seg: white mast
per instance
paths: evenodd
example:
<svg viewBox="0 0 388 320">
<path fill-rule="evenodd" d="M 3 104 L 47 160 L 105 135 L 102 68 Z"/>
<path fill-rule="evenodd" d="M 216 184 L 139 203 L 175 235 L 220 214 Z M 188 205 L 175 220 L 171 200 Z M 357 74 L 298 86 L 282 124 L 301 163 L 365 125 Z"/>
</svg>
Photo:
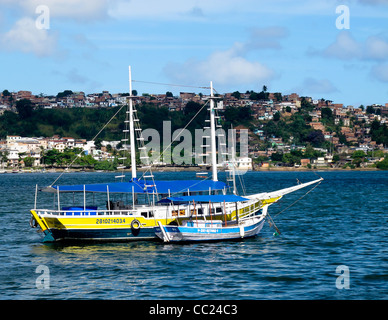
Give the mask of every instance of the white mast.
<svg viewBox="0 0 388 320">
<path fill-rule="evenodd" d="M 132 180 L 137 178 L 136 169 L 136 158 L 135 137 L 134 126 L 133 111 L 132 90 L 131 70 L 131 66 L 129 66 L 129 112 L 129 122 L 130 138 L 131 158 L 132 179 Z"/>
<path fill-rule="evenodd" d="M 232 165 L 232 170 L 233 188 L 233 194 L 237 195 L 236 183 L 235 176 L 236 175 L 235 170 L 235 153 L 234 148 L 235 144 L 234 140 L 234 136 L 233 125 L 232 127 L 232 145 L 231 149 Z"/>
<path fill-rule="evenodd" d="M 212 80 L 210 83 L 210 91 L 211 89 L 210 96 L 210 122 L 211 134 L 211 138 L 212 168 L 212 180 L 214 181 L 218 181 L 217 172 L 217 160 L 216 147 L 215 126 L 215 121 L 214 100 L 213 89 Z"/>
</svg>

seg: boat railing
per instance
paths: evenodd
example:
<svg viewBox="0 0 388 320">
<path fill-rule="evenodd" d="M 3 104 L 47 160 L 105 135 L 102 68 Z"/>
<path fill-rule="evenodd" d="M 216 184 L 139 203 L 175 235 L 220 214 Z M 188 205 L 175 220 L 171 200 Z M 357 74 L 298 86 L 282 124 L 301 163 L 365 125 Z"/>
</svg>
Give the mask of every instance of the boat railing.
<svg viewBox="0 0 388 320">
<path fill-rule="evenodd" d="M 145 206 L 141 206 L 135 209 L 130 208 L 113 209 L 105 209 L 99 210 L 93 207 L 86 208 L 80 207 L 65 207 L 60 210 L 54 209 L 35 209 L 39 215 L 69 217 L 82 216 L 86 217 L 103 216 L 143 216 L 147 218 L 153 217 L 156 212 L 155 210 L 151 210 Z M 248 217 L 255 214 L 260 209 L 261 205 L 258 202 L 250 204 L 238 209 L 239 218 Z M 218 205 L 219 204 L 212 206 L 211 210 L 203 211 L 207 217 L 211 211 L 211 215 L 222 215 L 226 212 L 231 212 L 235 208 L 234 204 Z M 173 217 L 190 216 L 193 214 L 194 210 L 190 207 L 175 208 L 171 207 L 171 214 Z M 198 213 L 202 212 L 200 205 L 196 210 Z M 202 217 L 202 214 L 198 215 Z"/>
<path fill-rule="evenodd" d="M 82 216 L 90 217 L 105 216 L 128 216 L 141 215 L 139 211 L 135 210 L 79 210 L 56 210 L 40 209 L 42 210 L 37 210 L 39 214 L 57 216 L 65 217 Z"/>
</svg>

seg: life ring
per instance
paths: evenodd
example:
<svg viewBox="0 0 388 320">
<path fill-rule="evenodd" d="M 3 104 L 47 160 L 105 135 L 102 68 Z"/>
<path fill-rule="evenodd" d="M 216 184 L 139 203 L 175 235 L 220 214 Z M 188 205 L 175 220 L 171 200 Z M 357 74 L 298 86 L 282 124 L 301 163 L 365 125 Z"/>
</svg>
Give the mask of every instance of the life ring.
<svg viewBox="0 0 388 320">
<path fill-rule="evenodd" d="M 38 225 L 38 223 L 34 217 L 31 217 L 30 222 L 30 227 L 32 228 L 36 228 Z"/>
<path fill-rule="evenodd" d="M 141 225 L 140 221 L 136 219 L 134 219 L 131 223 L 131 228 L 135 230 L 136 230 L 140 229 Z"/>
</svg>

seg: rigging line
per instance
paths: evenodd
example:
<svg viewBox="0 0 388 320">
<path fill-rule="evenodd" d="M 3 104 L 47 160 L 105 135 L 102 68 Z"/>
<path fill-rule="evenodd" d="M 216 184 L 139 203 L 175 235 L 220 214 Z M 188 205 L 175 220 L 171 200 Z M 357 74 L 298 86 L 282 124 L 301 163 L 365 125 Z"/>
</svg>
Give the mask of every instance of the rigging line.
<svg viewBox="0 0 388 320">
<path fill-rule="evenodd" d="M 149 166 L 149 169 L 144 171 L 140 179 L 144 178 L 145 182 L 146 181 L 145 174 L 149 171 L 151 175 L 151 179 L 153 183 L 154 188 L 155 186 L 157 197 L 158 195 L 157 190 L 153 175 L 150 161 L 148 157 L 148 154 L 145 148 L 141 150 L 144 152 L 144 157 L 146 157 L 147 161 L 146 165 Z M 143 136 L 143 134 L 141 128 L 140 121 L 136 121 L 135 123 L 135 127 L 140 130 L 137 134 L 136 131 L 138 130 L 135 130 L 135 134 L 138 138 L 142 138 Z M 144 140 L 140 140 L 140 143 L 139 143 L 141 147 L 145 147 Z M 147 197 L 149 202 L 150 202 L 150 197 L 148 191 L 147 193 Z M 136 114 L 135 116 L 137 120 L 140 120 L 138 116 Z M 141 157 L 141 153 L 140 151 L 140 155 Z"/>
<path fill-rule="evenodd" d="M 149 84 L 164 85 L 169 86 L 184 87 L 197 88 L 206 89 L 210 89 L 210 87 L 204 86 L 195 86 L 191 85 L 175 84 L 164 83 L 154 82 L 145 81 L 137 80 L 132 80 L 132 82 L 143 83 Z"/>
<path fill-rule="evenodd" d="M 192 118 L 186 125 L 179 133 L 177 136 L 178 137 L 190 124 L 197 116 L 203 109 L 207 104 L 210 101 L 208 100 L 200 109 Z M 172 140 L 168 146 L 161 152 L 160 157 L 164 154 L 164 153 L 172 144 L 177 139 L 172 139 Z M 153 164 L 151 162 L 150 166 L 151 168 Z M 144 172 L 148 172 L 148 170 Z"/>
<path fill-rule="evenodd" d="M 116 116 L 122 109 L 125 105 L 122 105 L 119 109 L 111 118 L 101 129 L 95 136 L 91 141 L 94 141 L 98 136 L 105 128 Z M 69 165 L 66 168 L 54 181 L 51 185 L 51 186 L 58 181 L 61 177 L 67 170 L 84 151 L 83 149 L 81 152 L 79 152 Z"/>
<path fill-rule="evenodd" d="M 269 218 L 270 222 L 269 220 L 270 228 L 272 223 L 272 227 L 273 225 L 279 235 L 281 234 L 281 233 L 277 227 L 275 223 L 269 213 L 267 211 L 267 214 Z"/>
<path fill-rule="evenodd" d="M 295 201 L 290 205 L 276 214 L 276 215 L 273 216 L 276 217 L 281 213 L 288 209 L 294 205 L 303 198 L 309 193 L 312 191 L 322 183 L 320 182 L 318 183 L 311 189 Z"/>
<path fill-rule="evenodd" d="M 173 195 L 183 192 L 188 189 L 197 185 L 203 181 L 207 180 L 211 177 L 207 177 L 202 180 L 198 180 L 198 182 L 191 185 L 186 189 L 185 188 L 175 192 L 176 193 L 171 193 L 171 195 Z"/>
</svg>

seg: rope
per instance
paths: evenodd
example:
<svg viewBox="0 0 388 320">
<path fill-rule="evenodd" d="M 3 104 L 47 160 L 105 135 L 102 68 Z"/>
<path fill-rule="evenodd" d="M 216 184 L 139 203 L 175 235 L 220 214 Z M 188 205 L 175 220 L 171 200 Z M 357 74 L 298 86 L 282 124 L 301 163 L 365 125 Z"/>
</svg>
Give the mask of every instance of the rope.
<svg viewBox="0 0 388 320">
<path fill-rule="evenodd" d="M 281 213 L 288 209 L 294 205 L 303 198 L 309 193 L 312 191 L 322 183 L 320 182 L 317 184 L 311 189 L 295 201 L 290 205 L 276 214 L 274 217 L 278 216 Z"/>
<path fill-rule="evenodd" d="M 294 205 L 303 198 L 309 193 L 315 189 L 321 182 L 320 182 L 317 184 L 311 189 L 295 201 L 290 205 L 273 216 L 276 217 L 281 213 L 288 209 Z M 277 234 L 275 233 L 274 235 L 279 235 L 281 234 L 275 223 L 273 219 L 270 215 L 271 214 L 267 213 L 268 216 L 270 221 L 269 222 L 270 227 L 273 226 L 276 230 Z"/>
<path fill-rule="evenodd" d="M 190 124 L 197 116 L 203 109 L 208 103 L 208 100 L 199 110 L 186 125 L 179 133 L 177 136 L 178 137 Z M 161 152 L 160 157 L 164 154 L 164 153 L 172 144 L 175 140 L 176 139 L 172 139 L 172 140 L 168 146 Z M 143 174 L 144 176 L 144 173 L 148 172 L 148 170 L 146 170 Z M 153 163 L 152 164 L 151 162 L 150 167 L 152 167 Z"/>
<path fill-rule="evenodd" d="M 121 110 L 124 106 L 123 104 L 119 109 L 111 118 L 101 129 L 95 136 L 92 140 L 93 142 L 98 136 L 105 128 L 116 116 Z M 77 154 L 76 156 L 63 172 L 57 177 L 51 185 L 51 186 L 58 181 L 61 177 L 66 171 L 84 151 L 83 149 L 82 151 Z"/>
<path fill-rule="evenodd" d="M 281 233 L 279 229 L 278 229 L 275 223 L 269 213 L 267 211 L 267 214 L 269 218 L 270 222 L 269 223 L 270 227 L 273 226 L 274 226 L 274 227 L 276 230 L 279 236 Z"/>
</svg>

